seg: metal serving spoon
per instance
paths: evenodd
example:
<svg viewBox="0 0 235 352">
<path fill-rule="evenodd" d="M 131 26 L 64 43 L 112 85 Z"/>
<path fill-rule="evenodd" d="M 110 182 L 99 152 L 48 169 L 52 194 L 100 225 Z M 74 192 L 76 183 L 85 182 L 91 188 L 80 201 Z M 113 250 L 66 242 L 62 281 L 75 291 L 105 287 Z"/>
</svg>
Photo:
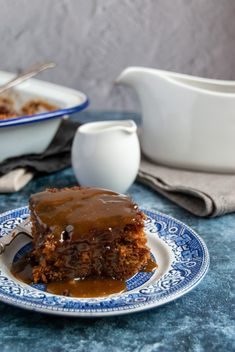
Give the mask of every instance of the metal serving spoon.
<svg viewBox="0 0 235 352">
<path fill-rule="evenodd" d="M 41 64 L 37 64 L 33 66 L 27 70 L 21 73 L 14 78 L 9 81 L 1 86 L 0 89 L 0 94 L 13 87 L 32 77 L 36 75 L 40 72 L 50 68 L 53 68 L 57 65 L 53 62 L 49 62 L 47 63 Z"/>
<path fill-rule="evenodd" d="M 9 246 L 15 239 L 18 235 L 23 234 L 27 235 L 28 237 L 32 238 L 31 229 L 31 223 L 30 218 L 27 218 L 26 220 L 19 224 L 17 224 L 14 230 L 2 238 L 0 240 L 0 255 L 3 254 L 7 246 Z"/>
</svg>

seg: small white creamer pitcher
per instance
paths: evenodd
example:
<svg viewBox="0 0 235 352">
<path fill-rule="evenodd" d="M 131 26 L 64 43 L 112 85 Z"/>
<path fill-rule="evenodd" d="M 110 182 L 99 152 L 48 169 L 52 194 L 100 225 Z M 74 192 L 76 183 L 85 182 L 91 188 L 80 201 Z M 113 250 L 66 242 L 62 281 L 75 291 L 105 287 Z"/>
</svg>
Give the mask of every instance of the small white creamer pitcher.
<svg viewBox="0 0 235 352">
<path fill-rule="evenodd" d="M 75 175 L 80 185 L 85 186 L 97 187 L 109 189 L 124 194 L 134 181 L 138 171 L 140 160 L 140 148 L 137 133 L 137 127 L 134 121 L 130 120 L 119 120 L 117 121 L 105 121 L 88 123 L 79 127 L 75 135 L 72 147 L 72 164 Z"/>
</svg>

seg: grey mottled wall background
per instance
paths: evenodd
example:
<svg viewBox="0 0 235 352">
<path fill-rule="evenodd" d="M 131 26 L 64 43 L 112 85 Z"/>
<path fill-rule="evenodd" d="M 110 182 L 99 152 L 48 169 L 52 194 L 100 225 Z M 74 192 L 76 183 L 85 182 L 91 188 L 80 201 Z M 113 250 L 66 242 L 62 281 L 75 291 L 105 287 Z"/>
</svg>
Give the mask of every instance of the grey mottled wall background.
<svg viewBox="0 0 235 352">
<path fill-rule="evenodd" d="M 52 59 L 58 63 L 57 69 L 42 73 L 41 78 L 83 90 L 89 95 L 92 103 L 91 108 L 112 109 L 123 109 L 138 110 L 139 106 L 135 96 L 131 90 L 126 88 L 113 87 L 112 82 L 122 69 L 130 65 L 140 65 L 211 77 L 227 79 L 235 79 L 235 0 L 229 0 L 0 0 L 0 34 L 1 38 L 0 53 L 0 69 L 14 72 L 22 69 L 35 62 Z"/>
</svg>

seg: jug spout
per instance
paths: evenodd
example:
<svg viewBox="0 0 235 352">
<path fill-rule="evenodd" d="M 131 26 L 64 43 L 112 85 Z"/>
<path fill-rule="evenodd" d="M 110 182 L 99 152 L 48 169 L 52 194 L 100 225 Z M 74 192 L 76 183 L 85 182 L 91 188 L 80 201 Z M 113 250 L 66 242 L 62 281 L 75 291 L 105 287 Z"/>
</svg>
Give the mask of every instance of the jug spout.
<svg viewBox="0 0 235 352">
<path fill-rule="evenodd" d="M 144 68 L 138 67 L 128 67 L 121 72 L 121 73 L 116 79 L 114 83 L 117 84 L 122 84 L 131 86 L 135 86 L 139 80 L 141 73 L 144 73 Z"/>
<path fill-rule="evenodd" d="M 129 134 L 132 134 L 137 132 L 137 127 L 136 123 L 132 120 L 124 120 L 123 122 L 119 121 L 120 124 L 119 127 L 121 130 Z"/>
<path fill-rule="evenodd" d="M 115 84 L 121 84 L 126 85 L 132 87 L 136 91 L 138 95 L 143 109 L 145 104 L 149 102 L 150 97 L 153 96 L 153 92 L 157 92 L 159 93 L 165 85 L 170 85 L 163 71 L 153 69 L 149 69 L 144 67 L 128 67 L 122 71 L 115 81 Z"/>
<path fill-rule="evenodd" d="M 79 129 L 80 133 L 89 135 L 93 135 L 103 133 L 113 132 L 117 131 L 121 131 L 125 133 L 132 134 L 136 133 L 137 129 L 137 126 L 133 120 L 116 120 L 112 121 L 102 121 L 89 123 L 82 125 Z"/>
</svg>

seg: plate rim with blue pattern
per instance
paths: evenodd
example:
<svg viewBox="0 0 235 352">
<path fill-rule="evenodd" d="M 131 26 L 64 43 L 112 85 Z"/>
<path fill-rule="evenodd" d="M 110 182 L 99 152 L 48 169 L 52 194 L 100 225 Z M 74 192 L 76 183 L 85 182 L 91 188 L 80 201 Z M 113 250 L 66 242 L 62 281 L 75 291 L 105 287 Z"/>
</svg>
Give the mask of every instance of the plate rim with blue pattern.
<svg viewBox="0 0 235 352">
<path fill-rule="evenodd" d="M 145 232 L 148 239 L 151 251 L 159 266 L 154 275 L 146 273 L 148 279 L 139 273 L 130 279 L 127 292 L 98 298 L 81 298 L 67 297 L 56 295 L 42 291 L 36 287 L 27 285 L 19 281 L 11 275 L 10 270 L 4 262 L 4 255 L 7 259 L 7 252 L 0 256 L 0 301 L 22 308 L 43 313 L 53 314 L 67 316 L 90 317 L 100 317 L 118 315 L 137 312 L 160 306 L 176 299 L 182 296 L 197 286 L 205 275 L 208 269 L 210 260 L 208 250 L 205 243 L 195 231 L 187 225 L 171 216 L 151 209 L 142 209 L 147 216 L 145 223 Z M 0 213 L 0 238 L 6 235 L 13 230 L 17 223 L 23 222 L 29 215 L 29 208 L 27 206 Z M 16 256 L 17 251 L 14 252 L 14 243 L 16 240 L 9 246 Z M 20 244 L 19 249 L 24 246 Z"/>
</svg>

